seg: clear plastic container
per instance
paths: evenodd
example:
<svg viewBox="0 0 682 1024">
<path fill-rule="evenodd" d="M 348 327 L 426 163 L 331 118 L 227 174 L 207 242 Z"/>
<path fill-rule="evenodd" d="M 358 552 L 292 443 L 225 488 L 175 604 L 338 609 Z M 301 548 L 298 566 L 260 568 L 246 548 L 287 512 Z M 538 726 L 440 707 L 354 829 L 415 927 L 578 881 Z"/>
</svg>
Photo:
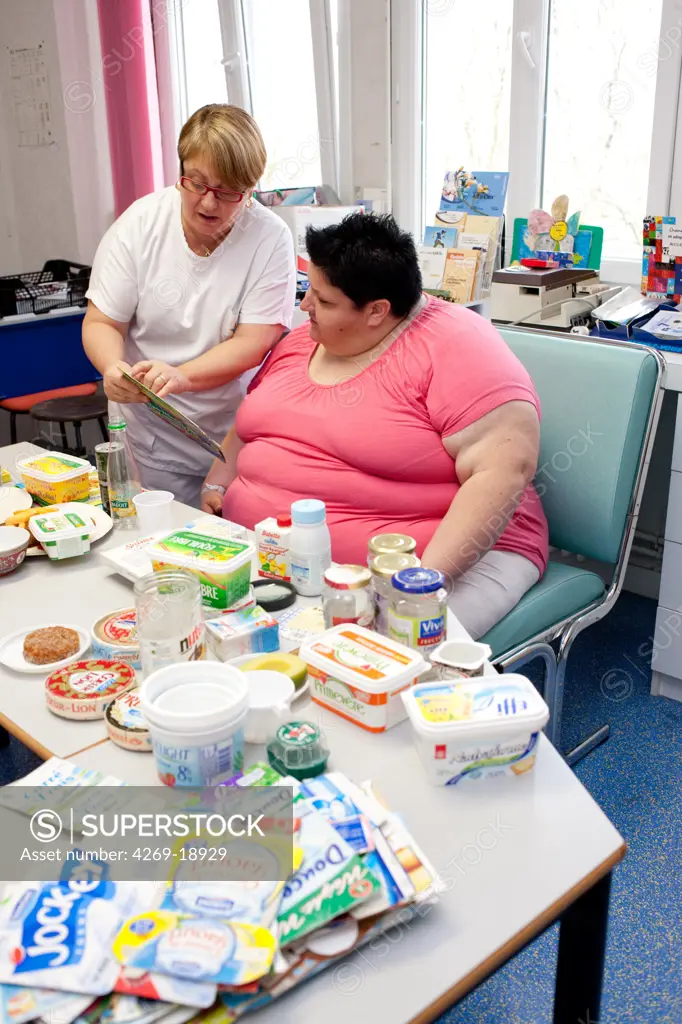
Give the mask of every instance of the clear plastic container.
<svg viewBox="0 0 682 1024">
<path fill-rule="evenodd" d="M 140 649 L 140 656 L 143 672 L 147 674 L 176 663 L 201 660 L 205 658 L 205 627 L 202 610 L 200 587 L 197 578 L 188 572 L 170 570 L 150 574 L 137 581 L 134 588 L 137 614 L 137 633 Z"/>
<path fill-rule="evenodd" d="M 279 727 L 274 738 L 266 745 L 269 762 L 281 775 L 290 776 L 299 781 L 319 775 L 325 770 L 329 756 L 329 748 L 320 729 L 310 721 L 292 721 Z"/>
<path fill-rule="evenodd" d="M 420 651 L 437 646 L 446 639 L 447 592 L 444 588 L 445 580 L 444 574 L 436 570 L 425 568 L 412 568 L 399 571 L 392 578 L 392 595 L 388 615 L 388 629 L 390 638 L 411 648 Z"/>
<path fill-rule="evenodd" d="M 395 573 L 407 568 L 416 568 L 420 566 L 420 559 L 412 553 L 403 554 L 395 552 L 373 556 L 370 562 L 375 610 L 374 630 L 382 635 L 388 635 L 388 611 L 393 593 L 392 578 Z"/>
<path fill-rule="evenodd" d="M 366 567 L 357 565 L 337 565 L 329 568 L 324 574 L 323 611 L 326 628 L 346 623 L 353 623 L 371 628 L 374 618 L 374 602 L 371 588 L 372 574 Z"/>
</svg>

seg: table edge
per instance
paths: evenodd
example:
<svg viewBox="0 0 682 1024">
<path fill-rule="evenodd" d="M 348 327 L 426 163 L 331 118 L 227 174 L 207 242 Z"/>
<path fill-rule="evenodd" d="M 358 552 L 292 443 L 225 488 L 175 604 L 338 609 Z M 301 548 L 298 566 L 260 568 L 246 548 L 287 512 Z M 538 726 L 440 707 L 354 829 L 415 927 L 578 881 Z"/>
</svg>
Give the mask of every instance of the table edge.
<svg viewBox="0 0 682 1024">
<path fill-rule="evenodd" d="M 1 712 L 0 713 L 0 726 L 4 728 L 13 736 L 29 749 L 44 760 L 47 760 L 54 756 L 54 753 L 44 746 L 23 729 Z"/>
<path fill-rule="evenodd" d="M 430 1024 L 451 1008 L 479 984 L 490 976 L 509 959 L 529 942 L 557 920 L 564 911 L 612 870 L 624 858 L 627 851 L 627 844 L 623 840 L 620 846 L 605 860 L 515 935 L 479 964 L 464 977 L 411 1019 L 408 1024 Z"/>
</svg>

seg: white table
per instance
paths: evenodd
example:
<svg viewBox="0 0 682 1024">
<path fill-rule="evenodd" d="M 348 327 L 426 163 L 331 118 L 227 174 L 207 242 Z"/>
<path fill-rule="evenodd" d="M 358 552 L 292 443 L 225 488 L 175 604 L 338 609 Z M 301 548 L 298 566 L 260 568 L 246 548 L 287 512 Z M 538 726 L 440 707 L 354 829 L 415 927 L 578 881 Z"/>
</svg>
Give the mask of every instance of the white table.
<svg viewBox="0 0 682 1024">
<path fill-rule="evenodd" d="M 535 772 L 519 778 L 473 782 L 452 788 L 431 788 L 412 744 L 408 722 L 382 735 L 371 735 L 303 697 L 295 706 L 297 713 L 314 719 L 325 732 L 332 751 L 330 765 L 359 781 L 370 777 L 391 806 L 400 812 L 448 887 L 424 921 L 411 922 L 394 942 L 379 940 L 260 1012 L 257 1020 L 265 1022 L 323 1021 L 327 1024 L 347 1024 L 349 1013 L 363 1021 L 375 1017 L 383 1024 L 430 1021 L 463 996 L 559 917 L 562 921 L 554 1024 L 577 1024 L 578 1018 L 598 1020 L 610 874 L 626 851 L 623 840 L 548 741 L 542 735 Z M 28 560 L 18 572 L 0 581 L 3 632 L 56 618 L 89 627 L 102 613 L 132 603 L 132 587 L 97 556 L 98 549 L 123 542 L 115 533 L 95 544 L 90 558 L 53 564 L 40 557 Z M 124 751 L 105 739 L 103 722 L 71 722 L 54 716 L 44 705 L 42 676 L 20 675 L 0 668 L 0 722 L 42 756 L 58 755 L 138 785 L 158 784 L 153 755 Z M 196 510 L 175 503 L 174 522 L 179 525 L 196 516 Z M 16 446 L 0 450 L 0 463 L 30 449 Z M 467 636 L 454 616 L 447 621 L 449 636 Z M 262 749 L 248 748 L 247 764 L 262 757 Z"/>
<path fill-rule="evenodd" d="M 261 1024 L 298 1024 L 302 1021 L 347 1024 L 349 1019 L 395 1024 L 433 1021 L 557 919 L 562 919 L 554 1024 L 598 1019 L 610 872 L 625 854 L 624 841 L 549 742 L 542 735 L 535 770 L 527 776 L 471 782 L 447 789 L 429 786 L 411 738 L 410 726 L 406 722 L 382 735 L 372 735 L 302 698 L 300 713 L 322 725 L 331 746 L 330 768 L 341 770 L 359 782 L 370 777 L 390 806 L 401 811 L 409 828 L 448 886 L 424 920 L 417 919 L 398 930 L 390 942 L 381 938 L 253 1016 Z M 100 769 L 134 785 L 158 784 L 153 755 L 125 751 L 108 742 L 71 758 L 80 766 Z M 247 764 L 261 758 L 260 748 L 247 747 Z"/>
</svg>

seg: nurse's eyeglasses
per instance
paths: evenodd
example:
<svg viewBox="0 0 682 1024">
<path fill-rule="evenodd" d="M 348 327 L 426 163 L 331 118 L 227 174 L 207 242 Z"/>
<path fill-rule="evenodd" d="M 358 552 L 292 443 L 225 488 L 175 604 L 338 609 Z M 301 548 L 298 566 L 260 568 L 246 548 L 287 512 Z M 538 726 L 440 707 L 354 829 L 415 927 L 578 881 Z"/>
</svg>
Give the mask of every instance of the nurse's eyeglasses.
<svg viewBox="0 0 682 1024">
<path fill-rule="evenodd" d="M 203 196 L 210 192 L 212 192 L 217 200 L 232 203 L 240 203 L 244 197 L 245 194 L 212 187 L 183 175 L 180 179 L 181 187 L 196 195 Z"/>
</svg>

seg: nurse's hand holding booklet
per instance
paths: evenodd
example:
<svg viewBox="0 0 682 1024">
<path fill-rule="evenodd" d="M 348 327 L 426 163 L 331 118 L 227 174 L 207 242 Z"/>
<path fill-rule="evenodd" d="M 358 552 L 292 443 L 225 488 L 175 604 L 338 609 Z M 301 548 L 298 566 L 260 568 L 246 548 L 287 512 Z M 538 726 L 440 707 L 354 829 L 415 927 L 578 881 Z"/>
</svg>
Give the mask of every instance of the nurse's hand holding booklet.
<svg viewBox="0 0 682 1024">
<path fill-rule="evenodd" d="M 135 367 L 124 369 L 125 364 L 118 363 L 123 380 L 136 388 L 143 397 L 143 401 L 147 403 L 149 410 L 162 419 L 168 424 L 194 441 L 220 461 L 225 462 L 225 458 L 219 443 L 208 436 L 201 427 L 192 420 L 185 416 L 133 375 L 135 371 L 142 372 L 139 368 L 146 364 L 138 363 Z"/>
<path fill-rule="evenodd" d="M 130 381 L 125 375 L 133 375 L 133 369 L 127 362 L 119 361 L 108 368 L 103 375 L 103 385 L 106 396 L 111 401 L 119 404 L 146 403 L 149 399 L 138 389 L 136 380 Z"/>
<path fill-rule="evenodd" d="M 133 377 L 162 399 L 173 393 L 179 394 L 191 390 L 191 381 L 180 368 L 159 360 L 144 360 L 135 364 L 130 371 Z"/>
</svg>

